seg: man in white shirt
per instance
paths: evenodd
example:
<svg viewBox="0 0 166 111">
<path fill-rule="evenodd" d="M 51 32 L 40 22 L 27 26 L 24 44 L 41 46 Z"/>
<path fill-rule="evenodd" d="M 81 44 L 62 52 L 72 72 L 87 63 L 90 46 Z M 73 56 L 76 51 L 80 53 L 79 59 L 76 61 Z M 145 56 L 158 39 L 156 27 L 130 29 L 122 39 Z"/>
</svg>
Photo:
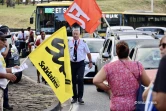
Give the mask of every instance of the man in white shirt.
<svg viewBox="0 0 166 111">
<path fill-rule="evenodd" d="M 0 110 L 3 111 L 3 91 L 6 87 L 8 83 L 7 79 L 8 80 L 9 80 L 13 82 L 16 80 L 16 77 L 13 73 L 12 75 L 12 71 L 11 68 L 6 68 L 6 64 L 4 60 L 4 58 L 1 54 L 0 52 Z M 9 36 L 7 35 L 6 35 L 2 32 L 0 30 L 0 50 L 5 47 L 5 43 L 6 39 L 5 37 Z"/>
<path fill-rule="evenodd" d="M 82 98 L 83 98 L 84 86 L 84 82 L 83 78 L 84 78 L 85 65 L 84 61 L 86 57 L 87 54 L 89 61 L 89 67 L 91 68 L 93 64 L 92 65 L 92 61 L 90 51 L 87 45 L 84 41 L 79 38 L 80 36 L 80 29 L 79 27 L 75 27 L 75 29 L 73 26 L 73 33 L 72 31 L 73 36 L 73 40 L 69 40 L 68 44 L 69 44 L 70 59 L 71 63 L 72 78 L 73 90 L 73 94 L 74 94 L 72 98 L 74 99 L 70 102 L 72 103 L 76 103 L 78 99 L 79 104 L 80 103 L 83 104 L 84 102 Z M 78 83 L 78 88 L 77 86 Z"/>
</svg>

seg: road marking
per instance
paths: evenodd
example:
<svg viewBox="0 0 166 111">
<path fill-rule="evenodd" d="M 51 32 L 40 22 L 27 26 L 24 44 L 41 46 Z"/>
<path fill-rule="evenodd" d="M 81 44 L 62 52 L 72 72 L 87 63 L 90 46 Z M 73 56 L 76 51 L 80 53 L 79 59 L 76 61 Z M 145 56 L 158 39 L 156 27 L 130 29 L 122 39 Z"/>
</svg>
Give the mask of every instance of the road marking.
<svg viewBox="0 0 166 111">
<path fill-rule="evenodd" d="M 79 107 L 79 104 L 78 103 L 74 103 L 73 105 L 72 103 L 72 107 L 68 110 L 71 111 L 78 111 Z"/>
</svg>

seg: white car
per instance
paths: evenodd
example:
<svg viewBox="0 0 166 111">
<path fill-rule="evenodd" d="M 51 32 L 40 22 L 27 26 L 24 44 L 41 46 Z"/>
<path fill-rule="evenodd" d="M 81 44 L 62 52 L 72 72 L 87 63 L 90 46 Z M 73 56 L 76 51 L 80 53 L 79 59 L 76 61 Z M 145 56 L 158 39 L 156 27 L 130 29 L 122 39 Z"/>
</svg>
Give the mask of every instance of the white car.
<svg viewBox="0 0 166 111">
<path fill-rule="evenodd" d="M 134 30 L 145 31 L 149 31 L 153 32 L 155 37 L 159 39 L 161 39 L 165 34 L 166 36 L 166 27 L 154 27 L 150 26 L 152 27 L 138 27 Z"/>
<path fill-rule="evenodd" d="M 87 56 L 86 55 L 85 64 L 86 64 L 85 69 L 84 76 L 84 80 L 87 79 L 93 79 L 93 78 L 96 74 L 97 73 L 96 64 L 95 65 L 97 57 L 99 54 L 99 50 L 100 52 L 101 47 L 103 47 L 104 39 L 94 38 L 82 38 L 87 44 L 90 50 L 91 55 L 93 64 L 93 66 L 90 70 L 89 65 L 89 61 Z"/>
</svg>

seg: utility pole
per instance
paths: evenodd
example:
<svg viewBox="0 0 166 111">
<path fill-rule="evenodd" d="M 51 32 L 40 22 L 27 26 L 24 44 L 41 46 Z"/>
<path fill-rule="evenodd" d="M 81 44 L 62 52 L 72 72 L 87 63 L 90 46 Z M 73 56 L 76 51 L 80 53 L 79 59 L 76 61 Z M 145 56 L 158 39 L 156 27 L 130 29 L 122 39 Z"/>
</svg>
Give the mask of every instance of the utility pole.
<svg viewBox="0 0 166 111">
<path fill-rule="evenodd" d="M 153 0 L 151 0 L 151 12 L 153 12 Z"/>
</svg>

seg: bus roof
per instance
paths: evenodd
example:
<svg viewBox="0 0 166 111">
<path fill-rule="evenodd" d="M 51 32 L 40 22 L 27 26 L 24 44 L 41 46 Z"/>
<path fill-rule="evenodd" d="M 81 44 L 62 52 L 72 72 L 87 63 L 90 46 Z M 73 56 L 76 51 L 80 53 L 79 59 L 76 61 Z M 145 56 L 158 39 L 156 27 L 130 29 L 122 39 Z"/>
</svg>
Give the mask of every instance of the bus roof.
<svg viewBox="0 0 166 111">
<path fill-rule="evenodd" d="M 70 1 L 58 1 L 60 2 L 56 1 L 55 2 L 45 3 L 37 4 L 37 6 L 69 6 L 74 2 Z"/>
<path fill-rule="evenodd" d="M 136 13 L 132 12 L 123 12 L 124 16 L 125 14 L 130 15 L 150 15 L 163 16 L 163 15 L 166 16 L 166 13 L 140 13 L 134 12 Z"/>
</svg>

